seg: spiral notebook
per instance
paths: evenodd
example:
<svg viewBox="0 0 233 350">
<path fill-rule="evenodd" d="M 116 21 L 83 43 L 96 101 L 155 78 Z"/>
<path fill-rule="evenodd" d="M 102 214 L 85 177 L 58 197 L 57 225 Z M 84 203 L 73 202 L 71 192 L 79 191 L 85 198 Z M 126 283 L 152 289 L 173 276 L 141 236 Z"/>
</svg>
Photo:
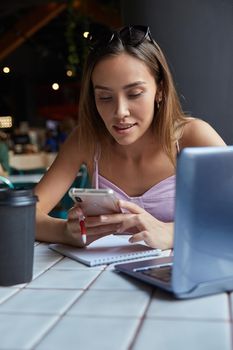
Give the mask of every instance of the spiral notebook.
<svg viewBox="0 0 233 350">
<path fill-rule="evenodd" d="M 133 243 L 128 243 L 129 235 L 110 235 L 97 240 L 85 248 L 78 248 L 62 244 L 50 244 L 49 248 L 63 255 L 89 266 L 94 266 L 115 263 L 127 260 L 142 258 L 144 257 L 157 256 L 161 254 L 161 250 L 151 248 L 143 244 Z"/>
</svg>

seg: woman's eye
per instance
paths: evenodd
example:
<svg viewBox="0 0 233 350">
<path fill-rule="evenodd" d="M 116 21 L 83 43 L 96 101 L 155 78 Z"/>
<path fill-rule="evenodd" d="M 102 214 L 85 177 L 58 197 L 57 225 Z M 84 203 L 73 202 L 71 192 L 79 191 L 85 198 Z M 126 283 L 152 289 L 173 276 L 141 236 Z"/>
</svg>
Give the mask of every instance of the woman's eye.
<svg viewBox="0 0 233 350">
<path fill-rule="evenodd" d="M 132 98 L 136 98 L 142 95 L 142 91 L 137 91 L 129 93 L 129 97 Z"/>
<path fill-rule="evenodd" d="M 107 101 L 111 100 L 112 97 L 110 96 L 98 96 L 97 99 L 101 101 Z"/>
</svg>

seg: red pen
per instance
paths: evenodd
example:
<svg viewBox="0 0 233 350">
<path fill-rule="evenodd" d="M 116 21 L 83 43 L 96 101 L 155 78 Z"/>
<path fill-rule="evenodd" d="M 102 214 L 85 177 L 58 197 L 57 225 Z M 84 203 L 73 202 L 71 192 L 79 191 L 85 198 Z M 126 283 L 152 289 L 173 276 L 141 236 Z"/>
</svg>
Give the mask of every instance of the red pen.
<svg viewBox="0 0 233 350">
<path fill-rule="evenodd" d="M 81 234 L 83 243 L 86 244 L 87 239 L 86 234 L 86 228 L 85 223 L 84 219 L 85 221 L 85 216 L 81 216 L 83 217 L 79 217 L 79 221 Z"/>
</svg>

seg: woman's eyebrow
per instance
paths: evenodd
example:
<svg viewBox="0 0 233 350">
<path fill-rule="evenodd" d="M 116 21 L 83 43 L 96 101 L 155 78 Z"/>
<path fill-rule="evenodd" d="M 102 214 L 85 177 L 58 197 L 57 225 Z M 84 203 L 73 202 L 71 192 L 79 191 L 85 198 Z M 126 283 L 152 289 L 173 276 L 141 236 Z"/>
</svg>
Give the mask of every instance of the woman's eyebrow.
<svg viewBox="0 0 233 350">
<path fill-rule="evenodd" d="M 101 85 L 95 85 L 94 88 L 95 90 L 99 89 L 102 90 L 111 91 L 113 90 L 109 88 Z"/>
<path fill-rule="evenodd" d="M 137 81 L 132 83 L 131 83 L 124 86 L 123 89 L 127 89 L 140 85 L 144 85 L 147 83 L 143 81 Z M 112 91 L 112 89 L 105 86 L 99 85 L 95 85 L 94 87 L 95 91 L 97 89 L 99 89 L 107 91 Z"/>
<path fill-rule="evenodd" d="M 144 85 L 147 83 L 143 81 L 137 81 L 126 85 L 125 87 L 124 85 L 124 89 L 126 89 L 134 87 L 140 85 Z"/>
</svg>

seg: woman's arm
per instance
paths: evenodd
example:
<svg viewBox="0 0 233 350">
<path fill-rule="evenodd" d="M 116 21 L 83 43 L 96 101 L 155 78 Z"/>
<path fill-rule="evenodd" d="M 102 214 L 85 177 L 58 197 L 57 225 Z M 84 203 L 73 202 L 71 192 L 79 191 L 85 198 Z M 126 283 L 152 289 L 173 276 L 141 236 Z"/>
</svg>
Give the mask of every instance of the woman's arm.
<svg viewBox="0 0 233 350">
<path fill-rule="evenodd" d="M 63 220 L 50 217 L 48 214 L 60 200 L 66 192 L 74 180 L 83 161 L 83 156 L 78 151 L 78 147 L 76 133 L 76 129 L 63 145 L 56 159 L 42 179 L 35 188 L 35 193 L 38 197 L 39 200 L 37 204 L 36 223 L 36 239 L 49 242 L 67 242 L 68 236 L 66 233 L 66 220 Z"/>
<path fill-rule="evenodd" d="M 64 220 L 50 217 L 48 214 L 60 200 L 67 191 L 75 178 L 82 163 L 90 163 L 85 157 L 84 151 L 81 156 L 78 149 L 76 133 L 74 132 L 64 144 L 56 159 L 49 170 L 35 188 L 35 194 L 39 197 L 39 201 L 37 205 L 36 220 L 36 239 L 42 241 L 68 244 L 80 247 L 84 246 L 81 236 L 79 222 L 79 217 L 83 216 L 81 209 L 75 206 L 68 211 L 68 219 Z M 90 244 L 92 241 L 112 232 L 115 232 L 119 225 L 115 224 L 103 225 L 98 218 L 91 217 L 86 219 L 85 222 L 88 233 L 87 238 L 87 244 Z M 92 222 L 94 219 L 94 225 Z"/>
</svg>

